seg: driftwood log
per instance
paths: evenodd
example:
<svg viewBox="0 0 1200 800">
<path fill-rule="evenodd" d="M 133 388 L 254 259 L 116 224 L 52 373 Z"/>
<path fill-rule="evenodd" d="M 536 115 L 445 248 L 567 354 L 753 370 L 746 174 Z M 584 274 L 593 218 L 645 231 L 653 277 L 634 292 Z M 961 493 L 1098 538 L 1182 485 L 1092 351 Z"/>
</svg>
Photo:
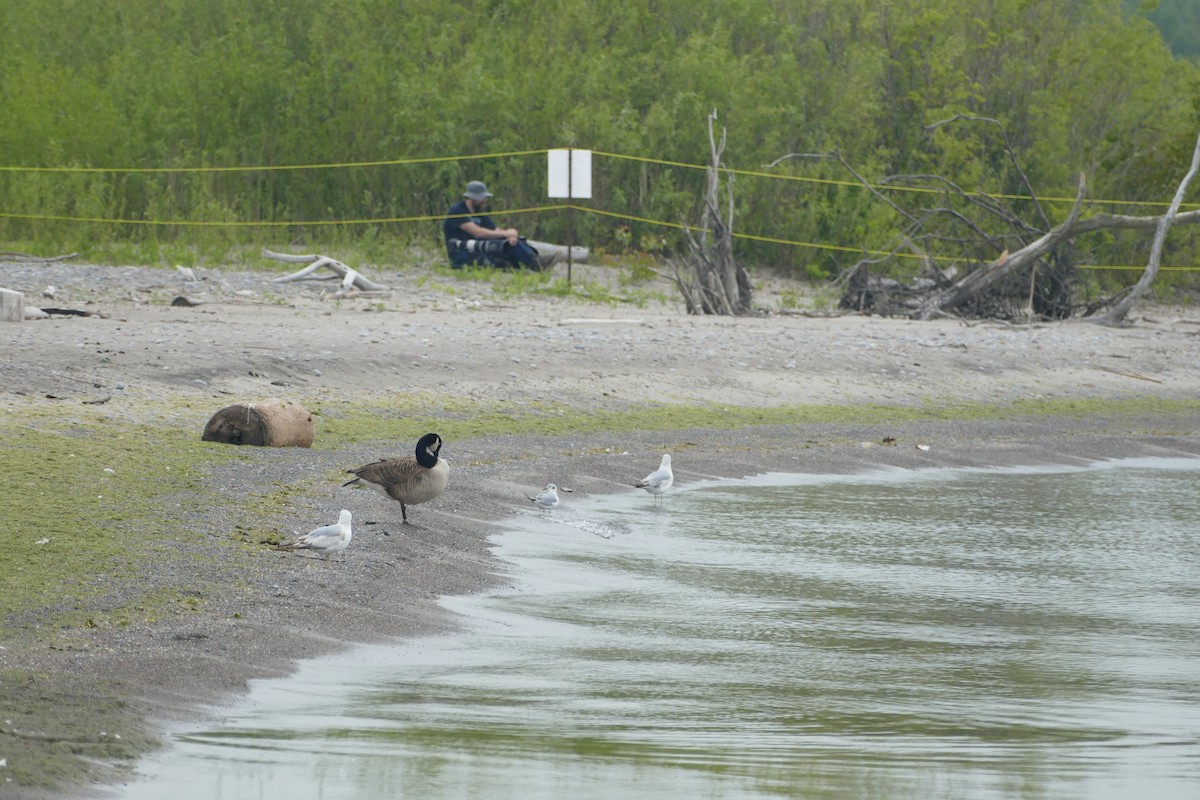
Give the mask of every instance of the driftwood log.
<svg viewBox="0 0 1200 800">
<path fill-rule="evenodd" d="M 287 276 L 274 279 L 274 283 L 283 283 L 301 280 L 331 280 L 340 279 L 341 285 L 337 294 L 344 294 L 355 288 L 363 291 L 374 292 L 388 291 L 388 287 L 371 281 L 354 269 L 335 259 L 322 255 L 298 255 L 278 253 L 264 249 L 263 256 L 275 260 L 291 263 L 304 263 L 308 265 L 297 272 Z M 335 275 L 313 276 L 315 272 L 324 267 L 332 271 Z"/>
<path fill-rule="evenodd" d="M 314 423 L 312 415 L 303 406 L 288 400 L 272 398 L 256 402 L 247 402 L 234 404 L 220 410 L 209 420 L 202 435 L 202 440 L 231 444 L 278 447 L 311 447 L 314 436 Z"/>
<path fill-rule="evenodd" d="M 42 257 L 11 251 L 9 252 L 0 252 L 0 260 L 22 262 L 53 263 L 78 257 L 78 253 L 73 253 L 50 257 Z"/>
<path fill-rule="evenodd" d="M 585 247 L 561 245 L 540 241 L 528 240 L 528 244 L 538 251 L 540 264 L 544 268 L 559 260 L 565 260 L 569 259 L 575 263 L 587 263 L 589 259 L 589 249 Z"/>
</svg>

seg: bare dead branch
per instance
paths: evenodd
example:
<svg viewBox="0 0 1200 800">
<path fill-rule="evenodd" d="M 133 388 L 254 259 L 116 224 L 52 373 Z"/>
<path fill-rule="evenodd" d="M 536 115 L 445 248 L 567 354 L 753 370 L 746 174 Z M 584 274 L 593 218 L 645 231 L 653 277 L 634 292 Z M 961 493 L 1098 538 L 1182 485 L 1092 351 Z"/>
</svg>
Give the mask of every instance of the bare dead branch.
<svg viewBox="0 0 1200 800">
<path fill-rule="evenodd" d="M 287 276 L 274 279 L 274 283 L 284 283 L 302 280 L 327 280 L 340 279 L 341 286 L 336 294 L 346 294 L 353 288 L 372 292 L 387 291 L 387 287 L 369 280 L 359 272 L 337 260 L 321 255 L 299 255 L 277 253 L 264 248 L 263 257 L 290 263 L 310 263 L 304 268 Z M 311 274 L 323 267 L 330 269 L 335 275 L 315 277 Z"/>
<path fill-rule="evenodd" d="M 1200 136 L 1194 148 L 1190 168 L 1180 183 L 1167 212 L 1158 219 L 1147 268 L 1131 292 L 1102 317 L 1095 319 L 1098 323 L 1111 325 L 1123 323 L 1134 304 L 1149 287 L 1158 271 L 1164 242 L 1168 231 L 1175 220 L 1179 208 L 1186 193 L 1187 187 L 1200 169 Z"/>
<path fill-rule="evenodd" d="M 974 116 L 958 113 L 954 117 L 926 126 L 924 130 L 931 131 L 939 127 L 963 120 L 974 122 L 983 122 L 993 125 L 998 129 L 1006 152 L 1013 167 L 1017 171 L 1045 226 L 1050 227 L 1049 220 L 1039 202 L 1031 184 L 1021 166 L 1014 150 L 1008 138 L 1006 128 L 998 121 L 991 118 Z"/>
<path fill-rule="evenodd" d="M 700 226 L 695 230 L 685 222 L 683 228 L 688 250 L 686 270 L 673 261 L 674 280 L 685 300 L 689 313 L 732 315 L 745 315 L 752 312 L 751 295 L 752 289 L 748 274 L 734 259 L 732 243 L 734 222 L 733 174 L 723 167 L 722 157 L 726 142 L 725 130 L 717 139 L 714 129 L 717 114 L 715 110 L 708 116 L 708 132 L 712 158 L 706 172 L 706 192 L 702 202 Z M 726 175 L 726 196 L 722 203 L 721 180 L 723 171 Z"/>
<path fill-rule="evenodd" d="M 878 191 L 876 187 L 852 167 L 840 153 L 836 151 L 832 153 L 820 154 L 789 154 L 781 157 L 769 163 L 765 168 L 772 168 L 787 160 L 794 158 L 823 159 L 835 160 L 855 178 L 865 188 L 877 198 L 893 209 L 896 213 L 912 222 L 916 221 L 909 212 L 902 208 L 885 195 Z"/>
</svg>

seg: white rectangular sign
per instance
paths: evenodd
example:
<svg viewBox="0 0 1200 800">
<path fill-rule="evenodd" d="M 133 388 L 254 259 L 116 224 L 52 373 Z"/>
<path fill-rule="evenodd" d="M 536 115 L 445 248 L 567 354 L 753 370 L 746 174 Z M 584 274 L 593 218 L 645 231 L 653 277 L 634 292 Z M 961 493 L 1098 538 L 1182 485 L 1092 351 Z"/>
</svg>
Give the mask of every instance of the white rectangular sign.
<svg viewBox="0 0 1200 800">
<path fill-rule="evenodd" d="M 569 149 L 553 149 L 548 151 L 548 197 L 553 198 L 591 199 L 591 150 Z"/>
</svg>

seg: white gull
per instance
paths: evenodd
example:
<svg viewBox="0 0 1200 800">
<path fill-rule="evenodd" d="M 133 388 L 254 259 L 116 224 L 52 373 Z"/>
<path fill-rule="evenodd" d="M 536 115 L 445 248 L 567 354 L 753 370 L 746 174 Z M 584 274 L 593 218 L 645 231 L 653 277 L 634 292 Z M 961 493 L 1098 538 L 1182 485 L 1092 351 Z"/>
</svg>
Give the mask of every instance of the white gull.
<svg viewBox="0 0 1200 800">
<path fill-rule="evenodd" d="M 547 484 L 544 490 L 535 497 L 526 495 L 528 499 L 540 508 L 545 512 L 556 507 L 560 504 L 560 499 L 557 492 L 558 488 L 556 484 L 551 482 Z"/>
<path fill-rule="evenodd" d="M 655 496 L 656 503 L 661 498 L 662 494 L 673 485 L 673 474 L 671 466 L 671 458 L 670 454 L 664 454 L 659 467 L 635 485 L 635 488 L 640 488 Z"/>
<path fill-rule="evenodd" d="M 295 541 L 279 545 L 275 549 L 285 551 L 309 550 L 324 556 L 324 560 L 328 562 L 331 555 L 343 552 L 349 545 L 352 539 L 351 520 L 351 511 L 343 509 L 340 513 L 338 523 L 316 528 L 308 533 L 298 537 Z"/>
</svg>

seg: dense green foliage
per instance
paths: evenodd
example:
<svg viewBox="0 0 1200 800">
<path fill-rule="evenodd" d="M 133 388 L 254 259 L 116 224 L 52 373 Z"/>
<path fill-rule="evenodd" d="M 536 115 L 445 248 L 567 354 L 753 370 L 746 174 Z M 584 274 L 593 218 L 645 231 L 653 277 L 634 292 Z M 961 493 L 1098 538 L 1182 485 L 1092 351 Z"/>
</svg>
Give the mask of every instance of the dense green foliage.
<svg viewBox="0 0 1200 800">
<path fill-rule="evenodd" d="M 471 177 L 490 182 L 500 214 L 537 238 L 562 239 L 566 215 L 546 207 L 544 148 L 573 146 L 595 149 L 593 208 L 669 224 L 659 225 L 592 214 L 574 215 L 575 234 L 592 244 L 656 249 L 679 241 L 675 224 L 697 220 L 704 171 L 663 162 L 703 165 L 710 156 L 706 116 L 715 109 L 728 135 L 725 163 L 743 171 L 735 179 L 738 230 L 748 235 L 831 246 L 801 247 L 742 240 L 743 258 L 826 273 L 857 259 L 856 249 L 893 247 L 897 221 L 888 206 L 857 186 L 811 179 L 851 179 L 834 160 L 796 157 L 765 168 L 784 154 L 837 152 L 872 182 L 896 174 L 939 174 L 967 189 L 1020 195 L 1027 190 L 996 126 L 965 123 L 928 128 L 961 112 L 999 120 L 1030 184 L 1042 198 L 1071 197 L 1080 171 L 1087 172 L 1090 198 L 1167 202 L 1187 166 L 1197 131 L 1197 65 L 1174 57 L 1154 25 L 1116 0 L 797 0 L 466 0 L 451 5 L 399 0 L 7 0 L 0 22 L 0 167 L 125 168 L 132 171 L 0 171 L 0 215 L 0 240 L 85 249 L 93 242 L 190 242 L 223 247 L 239 242 L 265 245 L 353 236 L 356 242 L 433 240 L 439 216 Z M 1110 264 L 1143 262 L 1147 237 L 1097 237 L 1091 260 Z M 148 169 L 316 165 L 399 160 L 420 163 L 307 169 L 157 172 Z M 21 216 L 238 223 L 213 227 L 27 219 Z M 394 219 L 340 226 L 243 227 L 248 223 L 280 223 Z M 1167 259 L 1190 259 L 1195 246 L 1181 233 Z M 1062 219 L 1066 205 L 1047 202 L 1050 220 Z"/>
<path fill-rule="evenodd" d="M 1200 5 L 1193 0 L 1125 0 L 1125 5 L 1128 11 L 1142 14 L 1159 28 L 1175 54 L 1193 59 L 1200 58 Z"/>
</svg>

